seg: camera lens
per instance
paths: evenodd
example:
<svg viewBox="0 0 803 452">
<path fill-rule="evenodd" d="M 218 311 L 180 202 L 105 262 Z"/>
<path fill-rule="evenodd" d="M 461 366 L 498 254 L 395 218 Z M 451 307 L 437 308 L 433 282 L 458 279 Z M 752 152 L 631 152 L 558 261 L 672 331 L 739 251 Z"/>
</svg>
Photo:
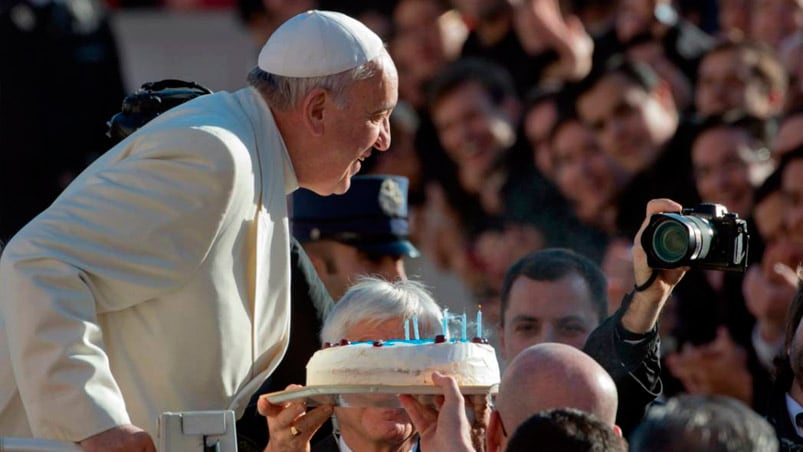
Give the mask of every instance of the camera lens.
<svg viewBox="0 0 803 452">
<path fill-rule="evenodd" d="M 679 261 L 686 256 L 690 243 L 688 229 L 681 223 L 673 221 L 665 221 L 656 227 L 653 237 L 653 249 L 657 257 L 661 260 L 667 263 L 674 263 Z"/>
</svg>

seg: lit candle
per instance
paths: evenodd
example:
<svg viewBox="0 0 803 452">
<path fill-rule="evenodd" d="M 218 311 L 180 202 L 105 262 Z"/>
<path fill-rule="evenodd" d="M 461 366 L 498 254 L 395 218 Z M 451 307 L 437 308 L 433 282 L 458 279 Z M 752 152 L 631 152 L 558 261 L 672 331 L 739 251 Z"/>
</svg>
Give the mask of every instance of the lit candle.
<svg viewBox="0 0 803 452">
<path fill-rule="evenodd" d="M 405 318 L 404 321 L 404 338 L 405 340 L 409 340 L 410 338 L 409 323 L 409 319 Z"/>
<path fill-rule="evenodd" d="M 445 308 L 443 312 L 442 329 L 442 333 L 445 339 L 449 339 L 448 324 L 448 308 Z"/>
<path fill-rule="evenodd" d="M 413 329 L 414 337 L 415 341 L 420 339 L 419 334 L 419 329 L 417 316 L 413 316 Z"/>
<path fill-rule="evenodd" d="M 476 323 L 477 332 L 476 337 L 482 338 L 482 316 L 481 305 L 478 305 L 478 307 Z"/>
<path fill-rule="evenodd" d="M 461 339 L 463 342 L 467 341 L 467 317 L 465 311 L 462 315 Z"/>
</svg>

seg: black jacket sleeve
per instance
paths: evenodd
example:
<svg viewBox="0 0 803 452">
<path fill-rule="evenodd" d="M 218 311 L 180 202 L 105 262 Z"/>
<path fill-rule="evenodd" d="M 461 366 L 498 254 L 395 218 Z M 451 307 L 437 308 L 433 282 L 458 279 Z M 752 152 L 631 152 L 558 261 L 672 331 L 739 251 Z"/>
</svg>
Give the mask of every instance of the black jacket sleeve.
<svg viewBox="0 0 803 452">
<path fill-rule="evenodd" d="M 659 345 L 660 341 L 656 328 L 646 334 L 638 334 L 627 331 L 621 324 L 621 318 L 630 302 L 626 299 L 621 308 L 596 328 L 589 336 L 583 350 L 607 370 L 616 384 L 618 396 L 617 422 L 626 438 L 639 423 L 643 416 L 647 407 L 655 400 L 662 391 Z"/>
</svg>

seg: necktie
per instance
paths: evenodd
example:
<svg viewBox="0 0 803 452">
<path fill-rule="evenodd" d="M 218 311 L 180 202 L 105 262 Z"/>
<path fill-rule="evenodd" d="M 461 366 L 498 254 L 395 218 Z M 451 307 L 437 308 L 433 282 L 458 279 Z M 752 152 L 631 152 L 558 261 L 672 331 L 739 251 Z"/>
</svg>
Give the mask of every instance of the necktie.
<svg viewBox="0 0 803 452">
<path fill-rule="evenodd" d="M 803 412 L 796 414 L 795 418 L 795 422 L 797 426 L 797 428 L 803 430 Z"/>
</svg>

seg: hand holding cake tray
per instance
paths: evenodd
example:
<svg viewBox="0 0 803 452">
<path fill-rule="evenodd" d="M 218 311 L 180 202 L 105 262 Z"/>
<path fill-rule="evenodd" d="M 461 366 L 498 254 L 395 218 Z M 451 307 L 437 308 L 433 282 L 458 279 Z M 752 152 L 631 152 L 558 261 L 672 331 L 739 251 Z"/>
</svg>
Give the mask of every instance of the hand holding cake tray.
<svg viewBox="0 0 803 452">
<path fill-rule="evenodd" d="M 412 318 L 415 338 L 409 339 L 409 327 L 405 327 L 406 339 L 369 341 L 350 343 L 346 339 L 337 344 L 327 344 L 312 356 L 307 365 L 307 387 L 271 393 L 264 395 L 273 405 L 292 400 L 305 399 L 308 405 L 371 406 L 400 407 L 396 394 L 415 394 L 421 403 L 430 404 L 443 390 L 434 384 L 431 377 L 434 371 L 455 377 L 463 395 L 494 395 L 500 380 L 500 373 L 494 349 L 483 339 L 476 337 L 470 341 L 466 339 L 464 326 L 461 339 L 451 339 L 441 334 L 432 339 L 418 339 L 416 320 Z"/>
</svg>

